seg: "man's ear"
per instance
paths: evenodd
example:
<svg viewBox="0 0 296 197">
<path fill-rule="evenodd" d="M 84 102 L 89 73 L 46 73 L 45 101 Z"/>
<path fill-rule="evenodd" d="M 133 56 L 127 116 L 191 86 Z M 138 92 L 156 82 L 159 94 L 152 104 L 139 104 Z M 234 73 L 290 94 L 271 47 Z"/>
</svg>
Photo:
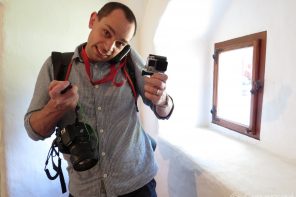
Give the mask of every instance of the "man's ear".
<svg viewBox="0 0 296 197">
<path fill-rule="evenodd" d="M 93 12 L 90 17 L 89 23 L 89 27 L 91 30 L 97 17 L 97 13 L 95 12 Z"/>
</svg>

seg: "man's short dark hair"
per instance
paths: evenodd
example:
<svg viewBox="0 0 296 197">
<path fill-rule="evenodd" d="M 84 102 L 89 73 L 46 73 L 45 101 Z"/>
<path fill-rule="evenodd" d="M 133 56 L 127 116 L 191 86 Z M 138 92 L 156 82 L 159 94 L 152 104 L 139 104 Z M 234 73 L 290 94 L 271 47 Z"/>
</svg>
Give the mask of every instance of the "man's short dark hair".
<svg viewBox="0 0 296 197">
<path fill-rule="evenodd" d="M 106 3 L 98 12 L 98 17 L 101 18 L 108 16 L 111 12 L 117 9 L 119 9 L 123 11 L 127 20 L 131 23 L 134 23 L 135 27 L 134 33 L 133 35 L 137 34 L 136 33 L 137 27 L 137 23 L 136 18 L 134 14 L 130 8 L 123 4 L 118 2 L 108 2 L 110 3 Z"/>
</svg>

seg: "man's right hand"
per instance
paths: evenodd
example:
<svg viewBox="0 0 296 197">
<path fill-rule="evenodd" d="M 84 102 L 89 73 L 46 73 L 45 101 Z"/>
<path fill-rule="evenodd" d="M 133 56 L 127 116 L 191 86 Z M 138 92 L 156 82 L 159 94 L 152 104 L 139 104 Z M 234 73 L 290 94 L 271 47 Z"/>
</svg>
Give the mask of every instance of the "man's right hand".
<svg viewBox="0 0 296 197">
<path fill-rule="evenodd" d="M 77 105 L 79 97 L 78 94 L 78 86 L 74 85 L 62 94 L 61 92 L 67 88 L 71 82 L 67 81 L 59 81 L 53 80 L 49 86 L 48 91 L 50 98 L 49 102 L 40 110 L 32 113 L 30 120 L 30 124 L 33 130 L 41 136 L 45 137 L 49 137 L 52 133 L 57 123 L 63 116 L 67 111 L 75 109 Z"/>
<path fill-rule="evenodd" d="M 69 84 L 71 83 L 68 81 L 57 81 L 55 80 L 50 83 L 48 91 L 49 91 L 49 95 L 53 104 L 54 108 L 59 111 L 63 111 L 65 112 L 71 109 L 74 109 L 77 105 L 79 97 L 78 94 L 78 90 L 77 86 L 73 85 Z M 71 85 L 71 87 L 70 89 L 69 86 L 70 85 Z"/>
</svg>

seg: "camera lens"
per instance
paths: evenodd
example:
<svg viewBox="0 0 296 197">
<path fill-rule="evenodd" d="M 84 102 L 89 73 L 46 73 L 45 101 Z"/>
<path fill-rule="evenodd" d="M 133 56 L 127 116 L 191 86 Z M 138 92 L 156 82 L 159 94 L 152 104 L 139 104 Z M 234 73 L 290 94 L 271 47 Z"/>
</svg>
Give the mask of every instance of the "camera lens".
<svg viewBox="0 0 296 197">
<path fill-rule="evenodd" d="M 73 166 L 76 171 L 84 171 L 89 169 L 96 165 L 99 157 L 98 152 L 98 143 L 96 135 L 91 126 L 85 123 L 80 122 L 76 122 L 75 124 L 69 125 L 61 132 L 61 136 L 57 139 L 59 149 L 65 153 L 70 155 L 70 160 Z"/>
</svg>

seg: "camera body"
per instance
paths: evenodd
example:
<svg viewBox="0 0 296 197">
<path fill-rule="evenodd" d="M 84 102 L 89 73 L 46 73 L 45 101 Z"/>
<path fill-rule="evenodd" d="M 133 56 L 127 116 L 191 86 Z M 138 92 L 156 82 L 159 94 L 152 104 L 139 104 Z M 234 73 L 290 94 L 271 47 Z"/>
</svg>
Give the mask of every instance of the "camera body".
<svg viewBox="0 0 296 197">
<path fill-rule="evenodd" d="M 149 55 L 147 59 L 147 65 L 146 65 L 144 70 L 142 71 L 142 75 L 151 75 L 158 72 L 165 72 L 167 69 L 168 61 L 167 63 L 167 58 L 164 56 L 162 56 L 150 54 Z"/>
<path fill-rule="evenodd" d="M 98 151 L 98 141 L 96 133 L 92 130 L 91 126 L 85 123 L 81 122 L 76 122 L 70 125 L 69 125 L 62 129 L 57 130 L 56 145 L 61 153 L 70 154 L 70 160 L 73 166 L 76 171 L 84 171 L 89 169 L 96 165 L 98 161 L 99 156 Z"/>
</svg>

